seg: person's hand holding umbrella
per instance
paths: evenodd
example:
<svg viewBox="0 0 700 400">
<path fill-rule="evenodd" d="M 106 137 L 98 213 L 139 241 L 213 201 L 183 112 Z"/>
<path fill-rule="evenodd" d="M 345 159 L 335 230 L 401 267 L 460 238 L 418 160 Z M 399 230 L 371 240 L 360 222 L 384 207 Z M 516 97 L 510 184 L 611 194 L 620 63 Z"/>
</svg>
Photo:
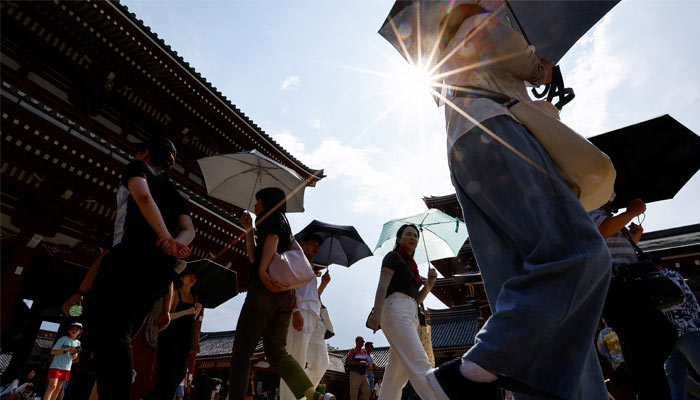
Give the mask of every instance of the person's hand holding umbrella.
<svg viewBox="0 0 700 400">
<path fill-rule="evenodd" d="M 628 229 L 629 229 L 632 239 L 635 243 L 638 243 L 643 233 L 643 229 L 640 225 L 633 223 L 631 223 Z"/>
</svg>

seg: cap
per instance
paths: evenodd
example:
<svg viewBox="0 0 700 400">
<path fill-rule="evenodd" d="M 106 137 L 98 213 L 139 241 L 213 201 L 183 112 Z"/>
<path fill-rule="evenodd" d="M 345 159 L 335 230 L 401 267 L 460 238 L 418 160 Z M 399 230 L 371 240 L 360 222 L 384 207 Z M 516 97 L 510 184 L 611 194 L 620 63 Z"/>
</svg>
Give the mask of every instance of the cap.
<svg viewBox="0 0 700 400">
<path fill-rule="evenodd" d="M 81 323 L 77 322 L 74 322 L 70 324 L 68 328 L 77 327 L 82 330 L 83 330 L 83 325 Z"/>
</svg>

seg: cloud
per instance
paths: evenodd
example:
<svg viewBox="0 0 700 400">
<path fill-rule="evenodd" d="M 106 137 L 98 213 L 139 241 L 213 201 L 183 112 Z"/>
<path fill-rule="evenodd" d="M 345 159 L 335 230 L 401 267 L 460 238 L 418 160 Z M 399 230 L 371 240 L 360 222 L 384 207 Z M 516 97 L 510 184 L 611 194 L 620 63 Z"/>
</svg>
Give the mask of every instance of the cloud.
<svg viewBox="0 0 700 400">
<path fill-rule="evenodd" d="M 571 68 L 562 70 L 566 86 L 574 88 L 577 98 L 563 109 L 562 120 L 584 136 L 590 136 L 603 132 L 609 118 L 611 95 L 625 80 L 630 67 L 614 48 L 617 39 L 611 32 L 610 26 L 615 23 L 614 18 L 608 14 L 600 24 L 582 38 L 578 45 L 579 55 Z"/>
<path fill-rule="evenodd" d="M 296 90 L 299 86 L 301 82 L 299 76 L 293 75 L 286 77 L 280 86 L 280 89 L 284 91 L 291 90 Z"/>
<path fill-rule="evenodd" d="M 302 140 L 294 135 L 286 128 L 272 135 L 273 138 L 296 157 L 303 160 L 308 166 L 322 168 L 327 176 L 317 190 L 331 190 L 351 194 L 342 199 L 352 212 L 370 213 L 383 217 L 408 215 L 423 211 L 422 196 L 432 194 L 447 194 L 454 190 L 450 184 L 444 148 L 444 133 L 435 131 L 418 145 L 407 148 L 395 147 L 386 148 L 369 145 L 355 146 L 346 144 L 335 138 L 325 138 L 313 149 L 307 149 Z"/>
<path fill-rule="evenodd" d="M 309 126 L 313 128 L 313 129 L 320 130 L 324 129 L 325 125 L 322 121 L 318 119 L 313 118 L 308 121 Z"/>
<path fill-rule="evenodd" d="M 271 137 L 283 147 L 297 158 L 304 153 L 305 148 L 304 144 L 300 139 L 293 135 L 289 130 L 285 128 L 280 131 L 271 134 Z"/>
</svg>

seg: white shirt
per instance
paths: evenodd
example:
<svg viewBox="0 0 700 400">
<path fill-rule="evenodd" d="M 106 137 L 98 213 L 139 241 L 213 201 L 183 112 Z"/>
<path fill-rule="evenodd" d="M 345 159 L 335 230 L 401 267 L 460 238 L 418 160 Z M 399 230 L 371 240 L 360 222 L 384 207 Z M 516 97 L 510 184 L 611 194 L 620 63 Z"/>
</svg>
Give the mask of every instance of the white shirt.
<svg viewBox="0 0 700 400">
<path fill-rule="evenodd" d="M 297 303 L 297 307 L 301 310 L 306 310 L 310 311 L 314 313 L 320 317 L 321 302 L 318 295 L 317 282 L 317 277 L 314 277 L 308 284 L 302 287 L 296 288 Z"/>
</svg>

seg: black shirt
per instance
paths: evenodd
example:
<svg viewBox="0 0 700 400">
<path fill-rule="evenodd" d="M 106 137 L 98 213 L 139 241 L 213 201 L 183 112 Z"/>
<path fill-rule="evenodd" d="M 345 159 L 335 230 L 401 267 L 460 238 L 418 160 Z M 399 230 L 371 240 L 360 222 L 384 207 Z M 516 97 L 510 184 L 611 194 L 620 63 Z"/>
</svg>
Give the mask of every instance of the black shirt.
<svg viewBox="0 0 700 400">
<path fill-rule="evenodd" d="M 180 215 L 190 215 L 186 200 L 182 197 L 175 186 L 165 173 L 157 175 L 154 170 L 142 161 L 135 160 L 127 165 L 122 176 L 122 184 L 128 188 L 128 180 L 133 177 L 142 177 L 146 179 L 151 194 L 162 216 L 168 230 L 172 236 L 177 235 L 180 230 L 178 222 Z M 127 206 L 127 211 L 124 226 L 124 236 L 122 240 L 125 244 L 144 246 L 149 244 L 155 246 L 158 236 L 141 212 L 133 197 L 129 195 Z"/>
<path fill-rule="evenodd" d="M 395 292 L 401 292 L 414 298 L 417 298 L 419 287 L 411 270 L 409 262 L 403 255 L 396 251 L 392 251 L 383 258 L 381 266 L 395 270 L 387 290 L 387 297 Z"/>
<path fill-rule="evenodd" d="M 256 218 L 256 224 L 257 244 L 255 248 L 255 254 L 252 272 L 253 276 L 257 276 L 259 268 L 265 241 L 269 234 L 276 234 L 279 239 L 277 247 L 277 253 L 282 253 L 288 250 L 291 243 L 291 229 L 285 216 L 280 212 L 273 212 L 263 220 L 259 222 Z"/>
</svg>

